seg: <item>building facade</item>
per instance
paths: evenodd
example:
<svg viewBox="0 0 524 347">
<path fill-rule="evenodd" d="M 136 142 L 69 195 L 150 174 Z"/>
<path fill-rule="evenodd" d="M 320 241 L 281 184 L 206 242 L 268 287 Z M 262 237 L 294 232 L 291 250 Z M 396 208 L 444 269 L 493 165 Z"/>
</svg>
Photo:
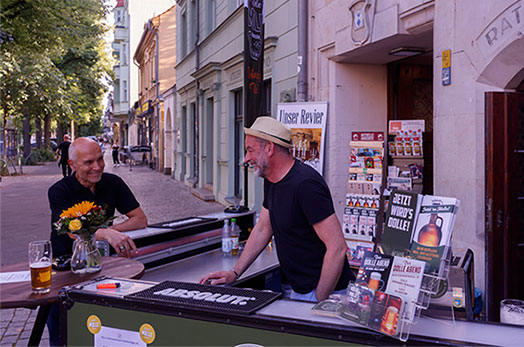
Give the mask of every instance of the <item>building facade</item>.
<svg viewBox="0 0 524 347">
<path fill-rule="evenodd" d="M 176 19 L 175 10 L 176 6 L 173 6 L 166 11 L 150 20 L 145 24 L 143 33 L 133 58 L 139 67 L 139 77 L 138 108 L 135 112 L 135 120 L 138 124 L 138 143 L 151 146 L 151 162 L 156 169 L 161 172 L 171 173 L 171 168 L 165 170 L 165 117 L 163 104 L 164 99 L 160 96 L 175 85 L 176 77 L 175 69 L 176 55 Z"/>
<path fill-rule="evenodd" d="M 308 100 L 313 101 L 329 101 L 329 113 L 326 142 L 327 152 L 324 174 L 333 194 L 339 218 L 343 212 L 349 165 L 349 137 L 352 131 L 387 131 L 389 120 L 425 120 L 424 167 L 424 193 L 459 198 L 461 202 L 454 229 L 452 249 L 469 248 L 474 252 L 475 269 L 474 284 L 484 292 L 488 318 L 497 315 L 500 298 L 523 296 L 517 292 L 521 286 L 522 271 L 515 264 L 523 264 L 524 221 L 521 217 L 524 206 L 522 169 L 522 150 L 507 150 L 523 143 L 524 107 L 517 97 L 522 93 L 524 76 L 524 2 L 515 0 L 465 1 L 336 0 L 323 2 L 308 1 L 310 23 L 308 65 Z"/>
<path fill-rule="evenodd" d="M 172 7 L 175 3 L 175 0 L 157 0 L 153 1 L 127 1 L 126 3 L 130 16 L 129 20 L 130 42 L 131 59 L 139 43 L 143 33 L 145 23 L 150 19 Z M 139 77 L 138 67 L 133 63 L 129 63 L 130 76 L 129 83 L 130 99 L 128 117 L 128 145 L 146 144 L 139 141 L 138 134 L 140 133 L 139 128 L 142 124 L 136 117 L 136 111 L 138 107 Z"/>
<path fill-rule="evenodd" d="M 243 112 L 243 85 L 244 15 L 243 0 L 221 0 L 201 2 L 193 0 L 179 0 L 177 4 L 177 110 L 176 118 L 174 178 L 192 187 L 195 194 L 206 200 L 216 200 L 226 205 L 240 203 L 243 197 L 243 182 L 244 168 L 242 164 L 244 153 Z M 291 96 L 291 102 L 295 98 L 297 79 L 297 1 L 270 1 L 265 1 L 264 88 L 266 114 L 276 114 L 276 106 L 282 95 Z M 249 172 L 249 191 L 248 206 L 257 208 L 261 205 L 262 181 Z"/>
<path fill-rule="evenodd" d="M 116 6 L 113 10 L 114 18 L 114 39 L 112 45 L 112 52 L 115 63 L 113 69 L 115 76 L 113 83 L 112 113 L 109 118 L 110 123 L 112 124 L 113 136 L 114 141 L 122 146 L 127 145 L 128 119 L 127 119 L 130 103 L 130 70 L 129 65 L 130 59 L 129 55 L 130 49 L 129 41 L 130 35 L 130 27 L 129 29 L 130 18 L 128 10 L 128 0 L 118 0 Z"/>
</svg>

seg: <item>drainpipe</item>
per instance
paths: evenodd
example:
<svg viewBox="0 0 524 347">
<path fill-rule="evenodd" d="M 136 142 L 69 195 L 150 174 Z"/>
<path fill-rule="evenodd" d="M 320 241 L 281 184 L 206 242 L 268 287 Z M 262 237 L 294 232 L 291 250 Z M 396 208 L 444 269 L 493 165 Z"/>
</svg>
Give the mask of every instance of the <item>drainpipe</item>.
<svg viewBox="0 0 524 347">
<path fill-rule="evenodd" d="M 159 115 L 159 76 L 158 72 L 159 54 L 159 38 L 158 33 L 151 28 L 151 24 L 152 20 L 150 19 L 147 23 L 147 29 L 155 35 L 155 41 L 156 39 L 155 48 L 155 85 L 156 95 L 155 95 L 157 103 L 155 108 L 156 118 L 155 144 L 156 151 L 155 166 L 156 170 L 159 170 L 159 147 L 158 149 L 159 143 L 159 132 L 160 128 Z"/>
<path fill-rule="evenodd" d="M 199 178 L 199 125 L 200 83 L 198 79 L 196 79 L 196 92 L 195 115 L 195 119 L 194 126 L 195 130 L 194 149 L 194 156 L 195 160 L 194 167 L 194 179 L 193 188 L 196 188 L 198 186 Z M 196 12 L 193 14 L 196 26 L 195 40 L 194 45 L 196 62 L 195 63 L 195 71 L 198 71 L 200 67 L 199 56 L 199 29 L 200 25 L 199 8 L 199 0 L 195 1 Z"/>
<path fill-rule="evenodd" d="M 298 52 L 297 61 L 298 73 L 297 90 L 298 88 L 297 97 L 299 102 L 307 101 L 307 25 L 308 11 L 307 0 L 298 0 Z"/>
</svg>

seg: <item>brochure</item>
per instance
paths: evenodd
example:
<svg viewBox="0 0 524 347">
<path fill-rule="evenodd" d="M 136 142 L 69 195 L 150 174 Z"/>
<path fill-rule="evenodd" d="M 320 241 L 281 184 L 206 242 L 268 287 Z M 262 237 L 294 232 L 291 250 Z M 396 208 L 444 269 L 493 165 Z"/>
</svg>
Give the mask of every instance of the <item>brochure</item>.
<svg viewBox="0 0 524 347">
<path fill-rule="evenodd" d="M 365 241 L 346 239 L 347 253 L 346 253 L 349 265 L 355 267 L 360 267 L 366 251 L 373 251 L 374 243 Z"/>
<path fill-rule="evenodd" d="M 367 325 L 371 328 L 392 336 L 398 335 L 398 322 L 399 318 L 402 314 L 403 302 L 402 298 L 395 295 L 385 293 L 378 290 L 375 294 L 375 298 L 371 306 L 369 317 Z"/>
<path fill-rule="evenodd" d="M 348 287 L 346 300 L 348 301 L 345 304 L 340 310 L 340 317 L 344 318 L 363 325 L 366 325 L 368 321 L 370 312 L 371 304 L 373 300 L 374 292 L 368 288 L 352 283 L 350 283 Z"/>
<path fill-rule="evenodd" d="M 343 306 L 343 304 L 339 301 L 341 300 L 326 299 L 326 300 L 319 302 L 312 307 L 311 309 L 312 313 L 324 316 L 334 317 L 338 317 L 340 311 Z"/>
<path fill-rule="evenodd" d="M 413 321 L 415 314 L 415 304 L 418 300 L 421 285 L 426 264 L 425 262 L 417 260 L 400 257 L 394 257 L 385 292 L 396 295 L 404 298 L 405 306 L 405 316 L 411 321 Z"/>
<path fill-rule="evenodd" d="M 383 254 L 392 255 L 405 256 L 409 254 L 410 247 L 415 223 L 417 218 L 422 195 L 411 192 L 398 190 L 394 190 L 389 199 L 380 248 Z"/>
<path fill-rule="evenodd" d="M 452 232 L 455 219 L 460 204 L 460 200 L 454 198 L 434 196 L 427 195 L 423 198 L 417 222 L 411 247 L 411 257 L 429 263 L 426 267 L 426 273 L 435 274 L 441 276 L 441 271 L 440 264 L 446 247 L 450 245 Z"/>
<path fill-rule="evenodd" d="M 387 283 L 393 260 L 392 256 L 377 253 L 369 251 L 366 251 L 363 258 L 355 283 L 369 288 L 375 291 L 384 291 Z"/>
</svg>

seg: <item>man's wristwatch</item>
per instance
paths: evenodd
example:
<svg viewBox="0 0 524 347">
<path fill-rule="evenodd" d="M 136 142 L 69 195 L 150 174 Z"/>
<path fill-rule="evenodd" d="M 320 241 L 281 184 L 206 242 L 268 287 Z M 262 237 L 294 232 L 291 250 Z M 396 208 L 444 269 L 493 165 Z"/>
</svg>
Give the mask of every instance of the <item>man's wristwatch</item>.
<svg viewBox="0 0 524 347">
<path fill-rule="evenodd" d="M 231 271 L 235 274 L 236 278 L 235 280 L 239 280 L 237 279 L 241 276 L 233 269 Z"/>
</svg>

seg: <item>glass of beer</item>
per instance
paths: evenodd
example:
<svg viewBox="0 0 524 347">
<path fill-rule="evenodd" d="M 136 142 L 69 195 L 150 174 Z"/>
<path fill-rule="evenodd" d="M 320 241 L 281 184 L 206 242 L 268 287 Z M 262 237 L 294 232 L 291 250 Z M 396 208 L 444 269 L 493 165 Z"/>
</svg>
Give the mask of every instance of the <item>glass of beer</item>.
<svg viewBox="0 0 524 347">
<path fill-rule="evenodd" d="M 51 288 L 51 272 L 52 256 L 51 241 L 35 241 L 29 243 L 28 252 L 29 263 L 31 275 L 31 281 L 32 289 L 34 294 L 42 294 L 49 293 Z"/>
</svg>

